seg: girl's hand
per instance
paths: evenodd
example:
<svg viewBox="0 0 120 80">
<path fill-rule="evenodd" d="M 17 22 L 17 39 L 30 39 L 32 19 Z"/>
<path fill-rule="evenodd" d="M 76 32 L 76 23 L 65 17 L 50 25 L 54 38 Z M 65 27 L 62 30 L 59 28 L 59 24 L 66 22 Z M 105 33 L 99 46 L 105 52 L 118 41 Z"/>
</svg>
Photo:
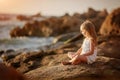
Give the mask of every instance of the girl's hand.
<svg viewBox="0 0 120 80">
<path fill-rule="evenodd" d="M 86 54 L 82 54 L 82 56 L 88 56 Z"/>
</svg>

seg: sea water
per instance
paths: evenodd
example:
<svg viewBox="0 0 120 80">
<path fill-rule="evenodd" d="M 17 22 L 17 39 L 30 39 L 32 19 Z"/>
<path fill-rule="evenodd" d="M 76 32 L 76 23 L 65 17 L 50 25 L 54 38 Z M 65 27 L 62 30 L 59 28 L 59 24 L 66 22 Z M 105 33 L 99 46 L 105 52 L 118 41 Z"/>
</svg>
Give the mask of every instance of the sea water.
<svg viewBox="0 0 120 80">
<path fill-rule="evenodd" d="M 0 21 L 0 50 L 6 50 L 11 49 L 15 50 L 27 48 L 33 48 L 42 47 L 43 46 L 52 44 L 53 38 L 54 37 L 23 37 L 15 38 L 11 38 L 9 34 L 11 30 L 17 26 L 24 27 L 22 26 L 26 23 L 24 21 L 20 22 L 22 21 L 13 20 L 9 20 L 11 21 Z"/>
</svg>

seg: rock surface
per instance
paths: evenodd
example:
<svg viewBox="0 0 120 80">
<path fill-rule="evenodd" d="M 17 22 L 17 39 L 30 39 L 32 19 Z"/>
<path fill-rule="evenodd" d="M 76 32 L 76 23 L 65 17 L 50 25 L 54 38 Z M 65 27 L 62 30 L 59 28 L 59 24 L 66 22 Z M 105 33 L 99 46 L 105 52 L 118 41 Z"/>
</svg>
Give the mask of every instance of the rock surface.
<svg viewBox="0 0 120 80">
<path fill-rule="evenodd" d="M 113 35 L 113 36 L 117 35 L 115 36 L 120 36 L 120 8 L 115 9 L 114 11 L 111 11 L 113 12 L 109 14 L 106 18 L 102 25 L 100 30 L 100 34 L 107 36 L 111 35 L 109 36 Z"/>
<path fill-rule="evenodd" d="M 98 46 L 99 48 L 100 54 L 97 55 L 102 55 L 113 58 L 117 58 L 120 59 L 120 52 L 119 54 L 120 46 L 120 37 L 113 37 L 110 39 L 111 38 L 107 38 L 110 40 L 106 40 L 108 41 L 102 43 Z"/>
<path fill-rule="evenodd" d="M 39 68 L 38 68 L 27 73 L 24 75 L 28 75 L 26 76 L 31 80 L 71 80 L 82 79 L 84 76 L 84 80 L 91 77 L 91 78 L 95 79 L 93 78 L 99 77 L 99 79 L 106 78 L 106 79 L 111 76 L 111 77 L 115 76 L 113 77 L 119 77 L 120 72 L 119 71 L 120 67 L 117 66 L 120 66 L 120 60 L 119 60 L 112 58 L 102 57 L 98 57 L 98 59 L 95 63 L 90 65 L 86 64 L 75 65 L 71 65 L 65 66 L 61 64 L 54 66 L 50 66 Z M 118 65 L 114 65 L 113 63 L 118 63 Z M 111 79 L 109 78 L 109 80 L 113 80 Z"/>
<path fill-rule="evenodd" d="M 47 46 L 43 48 L 38 51 L 33 51 L 29 52 L 21 51 L 18 55 L 11 58 L 5 60 L 6 65 L 10 65 L 20 72 L 24 73 L 28 80 L 80 80 L 78 79 L 86 80 L 84 79 L 91 80 L 98 80 L 98 78 L 101 80 L 107 80 L 105 79 L 112 80 L 119 80 L 120 68 L 120 64 L 119 53 L 119 48 L 116 52 L 118 45 L 118 49 L 120 45 L 120 44 L 114 45 L 115 41 L 120 39 L 118 36 L 115 40 L 115 38 L 106 38 L 106 41 L 105 38 L 101 39 L 102 37 L 101 38 L 97 40 L 101 42 L 98 45 L 98 57 L 95 63 L 91 64 L 82 63 L 78 65 L 69 65 L 65 66 L 61 64 L 61 61 L 69 60 L 66 53 L 69 51 L 75 51 L 81 46 L 82 42 L 82 40 L 81 39 L 75 42 L 73 42 L 66 44 L 61 43 L 57 43 L 53 45 Z M 112 47 L 110 46 L 113 45 Z M 13 53 L 15 53 L 14 51 Z"/>
</svg>

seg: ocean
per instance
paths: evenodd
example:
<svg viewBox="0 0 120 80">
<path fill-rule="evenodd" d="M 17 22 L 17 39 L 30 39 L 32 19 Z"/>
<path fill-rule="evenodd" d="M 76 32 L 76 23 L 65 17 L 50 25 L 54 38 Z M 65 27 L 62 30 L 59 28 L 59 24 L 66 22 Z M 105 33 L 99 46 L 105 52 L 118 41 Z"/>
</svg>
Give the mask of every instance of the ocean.
<svg viewBox="0 0 120 80">
<path fill-rule="evenodd" d="M 21 21 L 14 19 L 13 20 L 5 21 L 0 21 L 0 50 L 6 50 L 10 49 L 17 50 L 26 48 L 27 49 L 31 49 L 40 47 L 52 44 L 52 42 L 54 38 L 52 37 L 23 37 L 15 38 L 11 38 L 9 34 L 12 29 L 17 26 L 18 26 L 22 27 L 26 22 L 25 21 Z"/>
</svg>

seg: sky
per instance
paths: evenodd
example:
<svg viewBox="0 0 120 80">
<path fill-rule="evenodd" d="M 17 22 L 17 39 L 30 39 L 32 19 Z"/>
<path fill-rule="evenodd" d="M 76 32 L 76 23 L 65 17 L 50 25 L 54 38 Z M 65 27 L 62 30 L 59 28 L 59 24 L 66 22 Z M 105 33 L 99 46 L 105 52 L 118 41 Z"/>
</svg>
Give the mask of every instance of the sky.
<svg viewBox="0 0 120 80">
<path fill-rule="evenodd" d="M 88 8 L 89 7 L 90 7 L 96 10 L 102 10 L 107 9 L 108 12 L 110 12 L 114 9 L 120 7 L 120 0 L 0 0 L 0 13 L 7 13 L 22 14 L 34 14 L 41 13 L 43 15 L 49 15 L 60 16 L 66 14 L 64 13 L 68 13 L 72 15 L 73 14 L 76 12 L 80 13 L 87 12 Z"/>
</svg>

